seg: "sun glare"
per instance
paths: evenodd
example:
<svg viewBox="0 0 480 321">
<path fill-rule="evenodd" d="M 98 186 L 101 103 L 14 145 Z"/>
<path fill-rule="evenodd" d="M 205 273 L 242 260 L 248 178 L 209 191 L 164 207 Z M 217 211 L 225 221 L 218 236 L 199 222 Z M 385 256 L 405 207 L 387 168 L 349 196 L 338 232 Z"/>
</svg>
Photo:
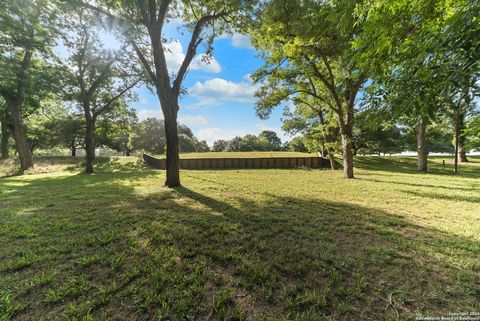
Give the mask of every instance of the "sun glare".
<svg viewBox="0 0 480 321">
<path fill-rule="evenodd" d="M 102 43 L 102 45 L 105 49 L 115 51 L 120 49 L 121 45 L 121 41 L 113 33 L 106 30 L 100 30 L 99 33 L 99 38 Z"/>
</svg>

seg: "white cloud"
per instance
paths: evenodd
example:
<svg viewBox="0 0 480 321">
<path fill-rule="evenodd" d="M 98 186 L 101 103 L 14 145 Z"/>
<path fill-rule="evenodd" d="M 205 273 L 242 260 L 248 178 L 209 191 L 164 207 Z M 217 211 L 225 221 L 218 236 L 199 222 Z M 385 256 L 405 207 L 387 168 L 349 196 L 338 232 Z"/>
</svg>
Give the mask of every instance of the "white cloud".
<svg viewBox="0 0 480 321">
<path fill-rule="evenodd" d="M 183 52 L 183 48 L 180 42 L 176 40 L 168 43 L 164 44 L 165 50 L 165 56 L 168 68 L 171 73 L 176 74 L 180 68 L 185 58 L 185 53 Z M 219 73 L 222 69 L 219 62 L 212 56 L 207 63 L 204 58 L 205 54 L 201 54 L 194 57 L 190 66 L 191 70 L 196 70 L 203 71 L 209 73 Z"/>
<path fill-rule="evenodd" d="M 141 109 L 137 110 L 137 115 L 139 120 L 142 121 L 148 118 L 154 118 L 163 119 L 163 115 L 160 109 L 160 107 L 159 107 L 155 109 Z"/>
<path fill-rule="evenodd" d="M 237 136 L 244 136 L 248 133 L 241 129 L 231 129 L 209 128 L 204 128 L 199 130 L 196 136 L 201 140 L 206 140 L 211 147 L 215 141 L 221 139 L 228 140 L 232 139 Z"/>
<path fill-rule="evenodd" d="M 210 73 L 214 73 L 216 74 L 221 72 L 222 70 L 220 63 L 213 57 L 211 57 L 207 58 L 205 54 L 201 54 L 201 55 L 196 56 L 192 61 L 190 68 L 193 70 L 201 70 Z"/>
<path fill-rule="evenodd" d="M 233 47 L 245 49 L 254 49 L 249 37 L 236 32 L 232 34 L 224 34 L 218 38 L 221 39 L 229 39 L 231 40 L 231 44 Z"/>
<path fill-rule="evenodd" d="M 248 49 L 253 49 L 253 47 L 251 43 L 250 38 L 247 36 L 236 33 L 232 35 L 232 44 L 234 47 Z"/>
<path fill-rule="evenodd" d="M 143 98 L 140 100 L 140 104 L 142 105 L 146 105 L 149 104 L 149 100 L 145 98 Z"/>
<path fill-rule="evenodd" d="M 213 78 L 215 79 L 210 79 L 204 82 L 196 82 L 194 86 L 189 89 L 190 96 L 196 98 L 197 102 L 189 106 L 191 108 L 217 105 L 225 102 L 248 103 L 254 103 L 255 99 L 254 95 L 256 87 L 250 83 L 244 82 L 234 82 L 219 78 Z"/>
<path fill-rule="evenodd" d="M 166 43 L 164 44 L 165 52 L 165 56 L 168 68 L 169 71 L 173 73 L 177 73 L 185 57 L 185 55 L 183 52 L 183 48 L 180 42 L 178 41 L 171 41 L 173 42 Z"/>
<path fill-rule="evenodd" d="M 180 115 L 178 118 L 179 122 L 188 126 L 195 126 L 202 125 L 206 125 L 208 124 L 208 120 L 204 117 L 199 115 Z"/>
<path fill-rule="evenodd" d="M 245 80 L 251 83 L 253 83 L 252 76 L 252 74 L 250 73 L 248 73 L 244 75 L 243 78 Z"/>
<path fill-rule="evenodd" d="M 278 136 L 282 141 L 283 142 L 290 140 L 292 137 L 286 134 L 281 128 L 273 126 L 269 126 L 262 123 L 258 123 L 254 125 L 254 129 L 255 129 L 253 133 L 257 135 L 261 133 L 262 131 L 266 130 L 270 130 L 276 132 Z"/>
</svg>

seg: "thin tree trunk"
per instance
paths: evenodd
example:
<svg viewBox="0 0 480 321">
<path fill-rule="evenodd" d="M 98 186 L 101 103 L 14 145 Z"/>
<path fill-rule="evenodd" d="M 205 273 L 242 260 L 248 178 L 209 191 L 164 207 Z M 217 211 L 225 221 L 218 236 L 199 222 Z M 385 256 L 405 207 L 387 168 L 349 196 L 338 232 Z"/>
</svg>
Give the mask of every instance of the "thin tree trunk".
<svg viewBox="0 0 480 321">
<path fill-rule="evenodd" d="M 8 159 L 9 157 L 9 144 L 10 132 L 7 126 L 5 118 L 2 122 L 1 127 L 1 153 L 1 158 L 4 159 Z"/>
<path fill-rule="evenodd" d="M 335 160 L 332 153 L 331 154 L 330 149 L 326 149 L 328 150 L 328 156 L 330 164 L 331 170 L 336 170 L 336 167 Z"/>
<path fill-rule="evenodd" d="M 71 156 L 74 157 L 76 156 L 76 147 L 74 141 L 71 145 L 70 149 L 71 151 Z"/>
<path fill-rule="evenodd" d="M 175 112 L 171 114 L 165 114 L 164 123 L 165 121 L 166 145 L 166 179 L 165 186 L 170 187 L 175 187 L 180 186 L 179 165 L 179 142 L 177 126 L 177 116 Z"/>
<path fill-rule="evenodd" d="M 336 169 L 336 165 L 330 147 L 328 147 L 334 140 L 331 134 L 330 133 L 326 133 L 322 130 L 322 136 L 324 143 L 323 145 L 322 143 L 322 156 L 324 157 L 328 157 L 329 159 L 331 169 L 334 170 Z M 323 127 L 325 124 L 325 119 L 322 112 L 318 112 L 320 123 Z"/>
<path fill-rule="evenodd" d="M 333 153 L 332 152 L 330 148 L 330 147 L 325 147 L 326 152 L 328 159 L 329 157 L 330 166 L 332 170 L 336 170 L 336 166 Z M 331 135 L 327 134 L 325 136 L 324 134 L 324 139 L 327 145 L 328 146 L 328 144 L 332 143 L 332 139 Z"/>
<path fill-rule="evenodd" d="M 27 135 L 26 131 L 20 111 L 20 106 L 12 102 L 7 100 L 7 104 L 11 116 L 12 124 L 12 133 L 14 138 L 17 151 L 19 156 L 21 169 L 24 171 L 30 169 L 34 164 L 33 160 L 33 156 L 27 140 Z"/>
<path fill-rule="evenodd" d="M 454 161 L 454 173 L 456 174 L 458 171 L 458 165 L 459 139 L 460 134 L 459 123 L 459 115 L 456 115 L 455 120 L 455 151 L 454 156 L 455 154 Z"/>
<path fill-rule="evenodd" d="M 353 148 L 354 150 L 353 141 L 353 115 L 354 111 L 353 106 L 353 99 L 350 104 L 347 104 L 346 109 L 346 120 L 343 119 L 343 114 L 339 114 L 338 117 L 339 124 L 342 141 L 342 149 L 344 178 L 349 179 L 354 179 L 353 164 Z M 340 106 L 340 104 L 337 105 Z"/>
<path fill-rule="evenodd" d="M 426 141 L 426 123 L 425 119 L 422 118 L 417 124 L 415 128 L 417 141 L 417 153 L 418 157 L 417 162 L 417 170 L 422 172 L 426 172 L 427 170 L 427 159 L 428 153 Z"/>
<path fill-rule="evenodd" d="M 95 158 L 95 145 L 94 141 L 95 129 L 95 118 L 88 115 L 86 115 L 86 135 L 85 139 L 86 147 L 86 173 L 94 173 L 94 168 L 93 166 Z"/>
</svg>

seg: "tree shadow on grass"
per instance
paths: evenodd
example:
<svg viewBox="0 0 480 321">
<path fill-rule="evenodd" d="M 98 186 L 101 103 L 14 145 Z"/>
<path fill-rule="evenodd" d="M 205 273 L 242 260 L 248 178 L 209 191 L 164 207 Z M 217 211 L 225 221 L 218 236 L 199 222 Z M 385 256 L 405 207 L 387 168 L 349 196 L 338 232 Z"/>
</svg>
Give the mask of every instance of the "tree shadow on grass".
<svg viewBox="0 0 480 321">
<path fill-rule="evenodd" d="M 406 190 L 403 190 L 403 192 L 414 196 L 424 198 L 428 198 L 434 200 L 443 200 L 456 201 L 467 202 L 475 204 L 480 204 L 480 196 L 459 195 L 458 193 L 445 194 L 445 191 L 441 192 L 426 192 Z M 470 191 L 478 191 L 478 189 L 464 189 Z M 457 187 L 453 189 L 458 189 Z"/>
<path fill-rule="evenodd" d="M 90 316 L 94 319 L 150 320 L 156 318 L 211 320 L 258 319 L 277 320 L 374 320 L 411 319 L 418 315 L 446 315 L 451 311 L 474 311 L 479 309 L 478 297 L 480 245 L 478 241 L 414 224 L 394 214 L 350 204 L 319 199 L 275 196 L 258 190 L 259 197 L 229 191 L 206 193 L 203 189 L 181 187 L 174 190 L 162 188 L 160 178 L 156 192 L 143 194 L 126 182 L 142 180 L 160 172 L 146 170 L 138 173 L 107 172 L 96 175 L 75 175 L 58 178 L 40 178 L 14 193 L 22 192 L 25 199 L 34 198 L 30 204 L 12 202 L 8 208 L 0 210 L 0 241 L 4 244 L 0 272 L 0 289 L 12 295 L 15 303 L 26 304 L 13 314 L 13 320 L 45 318 L 51 320 Z M 51 282 L 34 281 L 43 274 L 57 273 Z"/>
<path fill-rule="evenodd" d="M 181 194 L 203 204 L 215 212 L 219 212 L 243 227 L 244 239 L 250 243 L 240 257 L 255 257 L 272 276 L 273 292 L 277 294 L 274 303 L 283 307 L 283 313 L 298 315 L 323 314 L 328 318 L 343 319 L 390 319 L 399 313 L 402 318 L 413 317 L 415 311 L 433 311 L 446 313 L 461 308 L 473 310 L 479 305 L 475 298 L 479 293 L 474 284 L 479 281 L 478 266 L 472 259 L 480 254 L 480 242 L 413 224 L 397 216 L 376 210 L 322 200 L 307 200 L 290 197 L 278 197 L 271 195 L 267 204 L 258 204 L 242 198 L 236 198 L 239 208 L 183 187 L 176 190 Z M 303 289 L 293 296 L 300 302 L 289 304 L 290 291 L 296 292 L 299 288 Z M 467 257 L 472 258 L 467 265 L 463 265 Z"/>
<path fill-rule="evenodd" d="M 441 185 L 430 184 L 418 183 L 410 183 L 406 182 L 381 179 L 376 179 L 364 178 L 362 173 L 358 179 L 361 180 L 379 183 L 385 183 L 389 184 L 405 186 L 410 187 L 415 187 L 417 188 L 422 187 L 443 190 L 443 191 L 452 190 L 459 190 L 463 191 L 470 192 L 478 191 L 478 188 L 474 187 L 462 187 L 455 185 L 451 186 Z"/>
<path fill-rule="evenodd" d="M 480 178 L 480 166 L 477 158 L 472 157 L 470 163 L 459 164 L 459 172 L 456 174 L 453 173 L 453 165 L 448 157 L 441 157 L 437 156 L 429 158 L 427 173 L 416 171 L 416 157 L 406 156 L 376 157 L 366 156 L 355 157 L 354 167 L 375 172 L 369 175 L 378 175 L 376 172 L 380 171 L 396 173 L 415 174 L 423 175 L 428 174 L 454 176 L 458 176 L 468 178 Z M 446 166 L 444 170 L 441 160 L 446 160 Z"/>
</svg>

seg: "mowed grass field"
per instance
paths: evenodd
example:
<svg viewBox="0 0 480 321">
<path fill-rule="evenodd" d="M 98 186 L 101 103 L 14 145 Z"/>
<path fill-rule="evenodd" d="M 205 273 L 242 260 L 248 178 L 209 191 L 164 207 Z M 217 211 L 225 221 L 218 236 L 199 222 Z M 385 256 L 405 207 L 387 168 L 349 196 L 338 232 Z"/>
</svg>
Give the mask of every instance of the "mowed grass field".
<svg viewBox="0 0 480 321">
<path fill-rule="evenodd" d="M 260 158 L 283 157 L 306 157 L 317 156 L 316 154 L 312 154 L 299 152 L 207 152 L 203 153 L 184 153 L 180 154 L 180 159 L 203 158 Z M 165 155 L 156 155 L 156 157 L 165 158 Z"/>
<path fill-rule="evenodd" d="M 133 157 L 100 162 L 94 175 L 87 176 L 75 165 L 62 166 L 52 173 L 0 178 L 0 320 L 413 320 L 419 316 L 447 316 L 451 312 L 480 312 L 480 158 L 461 166 L 459 175 L 443 172 L 440 158 L 432 160 L 430 174 L 415 173 L 415 157 L 364 157 L 356 159 L 356 180 L 343 180 L 341 171 L 319 170 L 267 170 L 181 171 L 183 187 L 172 190 L 163 187 L 165 172 L 146 168 Z"/>
</svg>

